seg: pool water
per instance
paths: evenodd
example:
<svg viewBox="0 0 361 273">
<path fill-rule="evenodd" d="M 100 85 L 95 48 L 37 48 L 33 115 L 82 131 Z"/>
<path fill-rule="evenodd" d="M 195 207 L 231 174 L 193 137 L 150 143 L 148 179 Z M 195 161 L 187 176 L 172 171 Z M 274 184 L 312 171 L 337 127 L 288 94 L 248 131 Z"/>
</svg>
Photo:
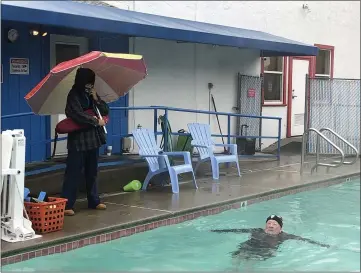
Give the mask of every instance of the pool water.
<svg viewBox="0 0 361 273">
<path fill-rule="evenodd" d="M 172 226 L 168 226 L 101 244 L 89 246 L 65 253 L 37 258 L 3 267 L 3 271 L 17 270 L 26 271 L 74 271 L 78 272 L 135 271 L 212 271 L 247 270 L 324 271 L 360 271 L 360 180 L 357 180 L 329 187 L 287 196 L 281 198 L 255 204 L 241 209 L 226 211 L 220 214 L 204 217 Z M 249 238 L 249 234 L 221 233 L 208 232 L 212 229 L 250 228 L 264 227 L 265 219 L 271 214 L 277 214 L 282 216 L 284 220 L 284 231 L 320 242 L 332 245 L 330 249 L 300 241 L 290 240 L 283 243 L 278 250 L 276 256 L 264 261 L 235 263 L 231 256 L 231 252 L 236 250 L 238 245 Z"/>
</svg>

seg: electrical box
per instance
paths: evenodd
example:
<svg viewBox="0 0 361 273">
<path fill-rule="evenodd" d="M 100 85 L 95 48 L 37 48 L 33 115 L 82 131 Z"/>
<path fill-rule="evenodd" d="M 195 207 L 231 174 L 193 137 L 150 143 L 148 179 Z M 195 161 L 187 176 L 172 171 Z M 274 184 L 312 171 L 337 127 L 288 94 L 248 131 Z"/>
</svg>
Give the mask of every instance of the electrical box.
<svg viewBox="0 0 361 273">
<path fill-rule="evenodd" d="M 122 138 L 122 146 L 123 152 L 129 152 L 131 150 L 132 144 L 132 139 L 128 137 L 124 138 Z"/>
</svg>

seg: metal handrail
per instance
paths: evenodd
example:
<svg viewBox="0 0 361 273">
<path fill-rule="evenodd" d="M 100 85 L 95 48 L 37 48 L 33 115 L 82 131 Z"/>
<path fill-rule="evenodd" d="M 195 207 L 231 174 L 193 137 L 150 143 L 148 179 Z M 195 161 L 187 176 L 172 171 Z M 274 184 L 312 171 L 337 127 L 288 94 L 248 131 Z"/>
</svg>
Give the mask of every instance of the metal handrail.
<svg viewBox="0 0 361 273">
<path fill-rule="evenodd" d="M 318 166 L 334 167 L 335 168 L 340 166 L 344 164 L 345 156 L 343 151 L 335 144 L 328 138 L 321 133 L 321 132 L 314 128 L 308 128 L 304 133 L 302 139 L 302 145 L 301 162 L 300 171 L 301 175 L 303 173 L 303 169 L 305 158 L 305 149 L 306 141 L 308 134 L 312 131 L 316 133 L 317 135 L 316 156 L 316 164 L 311 169 L 311 174 L 315 168 L 316 170 Z M 323 139 L 336 149 L 341 155 L 341 160 L 338 162 L 332 162 L 337 164 L 321 163 L 319 163 L 319 137 L 323 138 Z"/>
<path fill-rule="evenodd" d="M 321 133 L 324 131 L 327 131 L 339 138 L 339 139 L 353 150 L 355 150 L 354 151 L 356 155 L 353 161 L 347 162 L 349 161 L 345 161 L 343 164 L 347 165 L 351 165 L 355 163 L 357 161 L 359 154 L 359 153 L 356 147 L 349 142 L 344 138 L 333 130 L 329 128 L 323 128 L 318 131 Z"/>
<path fill-rule="evenodd" d="M 247 136 L 247 138 L 258 139 L 277 139 L 277 155 L 271 155 L 276 157 L 280 161 L 281 135 L 281 131 L 282 127 L 281 123 L 282 119 L 281 117 L 265 116 L 248 115 L 233 113 L 210 111 L 190 109 L 170 107 L 164 106 L 146 106 L 124 107 L 111 106 L 109 110 L 123 110 L 127 115 L 129 111 L 142 110 L 153 110 L 153 121 L 154 131 L 155 135 L 163 135 L 163 132 L 158 132 L 158 111 L 164 111 L 164 116 L 167 121 L 169 112 L 181 112 L 203 114 L 224 116 L 227 117 L 227 134 L 212 134 L 213 137 L 227 137 L 227 143 L 230 144 L 231 142 L 231 138 L 244 138 L 244 136 L 234 135 L 231 134 L 231 117 L 255 118 L 258 119 L 276 120 L 278 124 L 278 131 L 277 136 Z M 36 115 L 32 112 L 28 112 L 24 113 L 20 113 L 0 116 L 2 121 L 3 120 L 28 116 L 32 116 Z M 35 144 L 46 144 L 56 141 L 49 138 L 49 139 L 38 141 L 30 141 L 26 143 L 31 146 Z M 132 134 L 126 133 L 128 134 L 113 134 L 111 138 L 117 138 L 132 137 Z M 167 136 L 164 140 L 164 145 L 165 149 L 168 147 L 167 144 L 168 139 Z M 173 132 L 171 132 L 171 135 L 190 135 Z M 256 157 L 268 157 L 269 155 L 253 155 Z M 68 137 L 63 137 L 56 140 L 59 141 L 66 140 Z M 168 133 L 168 128 L 166 125 L 164 134 L 167 135 Z"/>
</svg>

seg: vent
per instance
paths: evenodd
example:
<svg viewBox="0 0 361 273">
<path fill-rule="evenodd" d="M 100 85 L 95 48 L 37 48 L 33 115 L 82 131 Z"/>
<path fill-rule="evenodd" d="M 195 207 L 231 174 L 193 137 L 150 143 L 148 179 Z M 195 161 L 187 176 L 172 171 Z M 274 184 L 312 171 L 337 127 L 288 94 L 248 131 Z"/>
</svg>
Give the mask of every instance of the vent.
<svg viewBox="0 0 361 273">
<path fill-rule="evenodd" d="M 295 114 L 294 117 L 294 124 L 295 126 L 299 126 L 304 125 L 304 113 L 300 114 Z"/>
</svg>

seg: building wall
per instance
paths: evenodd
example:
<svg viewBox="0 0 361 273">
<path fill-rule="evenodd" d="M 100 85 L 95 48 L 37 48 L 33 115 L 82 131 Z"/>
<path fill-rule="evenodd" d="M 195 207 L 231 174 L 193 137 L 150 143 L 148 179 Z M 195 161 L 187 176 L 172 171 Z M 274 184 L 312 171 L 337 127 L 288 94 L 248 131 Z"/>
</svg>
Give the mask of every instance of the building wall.
<svg viewBox="0 0 361 273">
<path fill-rule="evenodd" d="M 41 79 L 46 74 L 46 70 L 49 65 L 48 59 L 43 51 L 46 45 L 46 41 L 39 39 L 34 39 L 29 35 L 29 31 L 27 26 L 23 24 L 12 23 L 6 22 L 2 22 L 1 53 L 1 57 L 3 72 L 3 82 L 1 85 L 1 116 L 28 112 L 32 111 L 25 101 L 24 97 Z M 47 157 L 47 146 L 45 142 L 50 133 L 47 121 L 47 117 L 39 116 L 26 116 L 6 119 L 2 119 L 1 126 L 1 130 L 14 129 L 24 129 L 27 143 L 26 148 L 26 161 L 30 161 L 34 159 L 43 160 Z M 29 75 L 10 75 L 9 71 L 10 67 L 10 57 L 17 58 L 29 58 Z M 20 35 L 16 43 L 12 43 L 8 42 L 6 33 L 9 27 L 17 29 Z"/>
<path fill-rule="evenodd" d="M 30 36 L 29 32 L 32 26 L 27 24 L 2 21 L 2 34 L 1 60 L 3 67 L 3 77 L 4 81 L 1 85 L 1 115 L 9 115 L 28 112 L 32 111 L 26 102 L 24 96 L 50 71 L 50 40 L 49 35 L 43 38 Z M 51 144 L 47 143 L 51 136 L 50 127 L 50 118 L 46 116 L 27 116 L 6 119 L 2 119 L 1 126 L 1 130 L 24 128 L 27 140 L 26 157 L 26 162 L 43 161 L 49 157 L 51 153 Z M 68 35 L 82 37 L 87 37 L 89 41 L 89 51 L 98 50 L 123 53 L 128 53 L 129 47 L 128 37 L 103 33 L 99 33 L 48 27 L 42 29 L 50 34 Z M 112 145 L 114 152 L 121 152 L 121 143 L 120 138 L 116 135 L 126 134 L 128 130 L 128 118 L 125 111 L 112 111 L 109 124 L 107 125 L 108 135 L 108 145 Z M 30 75 L 9 75 L 9 60 L 11 57 L 24 58 L 29 58 L 30 68 Z M 20 37 L 15 43 L 9 43 L 6 38 L 7 31 L 10 27 L 18 30 Z M 128 96 L 126 96 L 110 104 L 110 106 L 128 106 Z"/>
<path fill-rule="evenodd" d="M 334 78 L 360 78 L 360 3 L 356 1 L 265 1 L 136 1 L 103 1 L 119 8 L 160 15 L 204 22 L 231 26 L 262 31 L 310 44 L 321 44 L 334 46 Z M 146 81 L 140 89 L 145 90 L 145 84 L 153 83 L 147 92 L 159 92 L 167 90 L 162 96 L 162 104 L 183 106 L 184 102 L 169 95 L 167 85 L 160 83 L 170 81 L 169 74 L 158 75 L 158 84 L 151 79 Z M 206 107 L 207 102 L 204 98 L 207 83 L 201 79 L 201 73 L 210 75 L 214 75 L 214 67 L 204 66 L 207 71 L 201 72 L 198 68 L 195 76 L 198 90 L 197 95 L 193 95 L 194 102 L 188 106 Z M 284 106 L 269 106 L 263 107 L 262 112 L 264 116 L 277 116 L 282 117 L 282 138 L 286 137 L 287 119 L 287 99 Z M 224 100 L 217 98 L 217 108 L 230 110 L 235 103 L 234 96 L 230 95 Z M 262 122 L 262 135 L 274 135 L 278 133 L 274 121 Z M 193 69 L 191 56 L 179 50 L 177 52 L 182 60 L 180 71 L 185 71 L 186 62 L 190 61 L 187 74 Z M 151 53 L 150 48 L 146 53 L 146 61 L 153 67 Z M 272 139 L 262 139 L 263 148 L 273 143 Z M 147 43 L 143 41 L 136 44 L 140 52 L 146 52 L 140 48 L 145 47 Z M 135 105 L 149 105 L 145 100 L 134 100 Z M 161 71 L 163 62 L 158 62 L 156 71 Z M 227 93 L 234 94 L 233 86 L 229 85 Z M 261 71 L 255 71 L 251 66 L 250 71 L 256 75 Z M 307 4 L 310 9 L 302 9 L 303 4 Z M 191 52 L 192 50 L 183 45 L 186 51 Z M 189 80 L 184 86 L 192 86 Z M 179 127 L 184 127 L 184 123 L 180 123 Z M 232 54 L 223 49 L 225 54 Z M 285 86 L 287 90 L 287 77 Z M 223 78 L 218 80 L 224 82 Z M 238 71 L 234 70 L 233 75 Z M 158 42 L 164 44 L 168 42 Z"/>
<path fill-rule="evenodd" d="M 325 44 L 335 46 L 335 77 L 352 78 L 359 78 L 360 72 L 360 1 L 354 1 L 241 1 L 103 1 L 120 8 L 141 12 L 198 21 L 263 31 L 310 44 Z M 309 12 L 301 7 L 305 3 L 309 6 Z"/>
<path fill-rule="evenodd" d="M 129 105 L 140 106 L 162 105 L 173 107 L 203 110 L 209 110 L 209 98 L 208 83 L 213 83 L 212 93 L 216 102 L 217 112 L 234 112 L 232 108 L 237 106 L 237 72 L 257 76 L 260 70 L 259 51 L 233 48 L 214 47 L 210 45 L 197 45 L 189 43 L 178 43 L 174 41 L 167 41 L 143 38 L 132 39 L 131 51 L 144 56 L 148 69 L 148 77 L 136 86 L 130 94 Z M 187 130 L 187 123 L 192 122 L 209 123 L 209 115 L 188 113 L 170 112 L 169 118 L 172 131 L 176 132 L 181 129 Z M 130 115 L 129 127 L 130 131 L 139 124 L 144 127 L 153 128 L 153 112 L 136 111 Z M 210 117 L 212 133 L 219 134 L 218 124 L 215 116 Z M 220 122 L 223 134 L 227 134 L 227 117 L 219 116 Z M 235 134 L 236 121 L 234 117 L 231 121 L 231 132 Z M 220 143 L 222 139 L 214 139 Z M 137 151 L 136 144 L 133 151 Z"/>
</svg>

